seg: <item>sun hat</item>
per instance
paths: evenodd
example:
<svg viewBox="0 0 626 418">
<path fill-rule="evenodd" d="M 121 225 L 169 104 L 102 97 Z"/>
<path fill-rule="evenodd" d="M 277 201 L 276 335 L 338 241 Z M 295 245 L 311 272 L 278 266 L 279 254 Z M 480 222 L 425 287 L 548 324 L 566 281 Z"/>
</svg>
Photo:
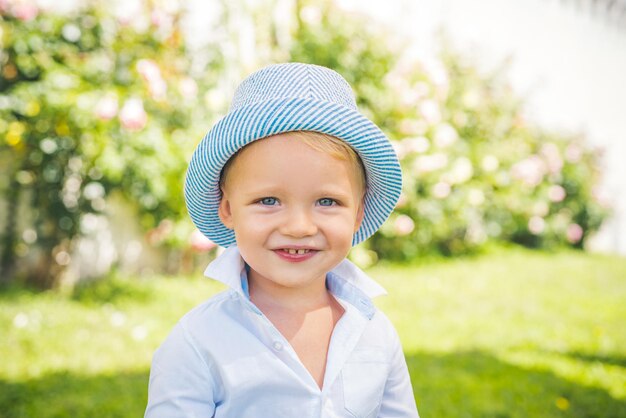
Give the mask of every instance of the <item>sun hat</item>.
<svg viewBox="0 0 626 418">
<path fill-rule="evenodd" d="M 222 169 L 228 160 L 240 149 L 256 140 L 281 133 L 296 131 L 315 131 L 334 136 L 344 141 L 354 149 L 362 160 L 366 173 L 366 189 L 363 222 L 354 235 L 352 244 L 356 245 L 371 236 L 387 218 L 393 209 L 400 195 L 402 183 L 400 165 L 391 143 L 382 131 L 372 122 L 358 111 L 352 89 L 346 80 L 335 71 L 317 65 L 298 63 L 285 63 L 267 66 L 248 76 L 237 88 L 229 112 L 212 127 L 194 151 L 186 174 L 184 191 L 187 208 L 191 218 L 198 230 L 213 242 L 224 247 L 229 247 L 235 243 L 234 231 L 224 225 L 217 214 L 221 196 L 219 182 Z"/>
</svg>

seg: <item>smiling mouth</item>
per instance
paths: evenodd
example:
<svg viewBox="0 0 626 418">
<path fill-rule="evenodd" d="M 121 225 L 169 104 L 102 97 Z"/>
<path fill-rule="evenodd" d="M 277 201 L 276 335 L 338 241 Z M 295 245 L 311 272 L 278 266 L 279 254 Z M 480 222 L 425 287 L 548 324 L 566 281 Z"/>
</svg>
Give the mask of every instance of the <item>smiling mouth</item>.
<svg viewBox="0 0 626 418">
<path fill-rule="evenodd" d="M 276 255 L 282 259 L 288 262 L 295 263 L 303 262 L 312 258 L 321 250 L 319 250 L 308 248 L 279 248 L 274 250 L 273 250 Z"/>
<path fill-rule="evenodd" d="M 306 249 L 298 249 L 282 248 L 284 249 L 279 249 L 292 255 L 299 254 L 306 254 L 314 250 Z"/>
</svg>

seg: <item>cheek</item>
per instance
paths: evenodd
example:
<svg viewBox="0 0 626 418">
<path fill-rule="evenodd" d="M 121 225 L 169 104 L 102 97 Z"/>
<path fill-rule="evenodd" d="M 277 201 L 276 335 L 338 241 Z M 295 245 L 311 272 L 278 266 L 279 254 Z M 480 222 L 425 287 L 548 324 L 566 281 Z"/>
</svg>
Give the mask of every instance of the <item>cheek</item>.
<svg viewBox="0 0 626 418">
<path fill-rule="evenodd" d="M 346 217 L 341 217 L 334 220 L 326 226 L 326 235 L 337 243 L 341 243 L 345 245 L 351 246 L 352 241 L 354 232 L 354 225 L 355 221 L 354 217 L 348 216 L 344 216 Z"/>
<path fill-rule="evenodd" d="M 234 228 L 236 236 L 245 236 L 250 238 L 266 233 L 270 225 L 269 219 L 263 219 L 257 216 L 254 216 L 249 213 L 238 212 L 234 214 L 233 218 Z"/>
</svg>

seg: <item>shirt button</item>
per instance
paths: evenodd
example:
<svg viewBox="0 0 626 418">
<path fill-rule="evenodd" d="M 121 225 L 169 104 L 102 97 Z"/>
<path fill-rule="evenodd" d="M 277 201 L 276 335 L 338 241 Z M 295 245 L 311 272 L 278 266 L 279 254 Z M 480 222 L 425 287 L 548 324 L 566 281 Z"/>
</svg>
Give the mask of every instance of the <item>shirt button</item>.
<svg viewBox="0 0 626 418">
<path fill-rule="evenodd" d="M 283 349 L 283 345 L 282 343 L 278 341 L 274 341 L 273 343 L 273 347 L 275 351 L 281 351 Z"/>
</svg>

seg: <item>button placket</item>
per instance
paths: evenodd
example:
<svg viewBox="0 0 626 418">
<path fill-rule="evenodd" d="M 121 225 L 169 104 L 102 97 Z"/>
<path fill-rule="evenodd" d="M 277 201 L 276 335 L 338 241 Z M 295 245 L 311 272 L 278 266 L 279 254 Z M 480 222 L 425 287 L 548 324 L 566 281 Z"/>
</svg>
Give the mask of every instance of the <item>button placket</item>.
<svg viewBox="0 0 626 418">
<path fill-rule="evenodd" d="M 275 328 L 275 327 L 269 320 L 249 299 L 241 299 L 244 304 L 260 321 L 260 327 L 259 329 L 260 333 L 259 337 L 264 336 L 264 338 L 261 338 L 266 344 L 269 347 L 277 354 L 283 352 L 285 349 L 285 343 L 282 337 Z"/>
</svg>

